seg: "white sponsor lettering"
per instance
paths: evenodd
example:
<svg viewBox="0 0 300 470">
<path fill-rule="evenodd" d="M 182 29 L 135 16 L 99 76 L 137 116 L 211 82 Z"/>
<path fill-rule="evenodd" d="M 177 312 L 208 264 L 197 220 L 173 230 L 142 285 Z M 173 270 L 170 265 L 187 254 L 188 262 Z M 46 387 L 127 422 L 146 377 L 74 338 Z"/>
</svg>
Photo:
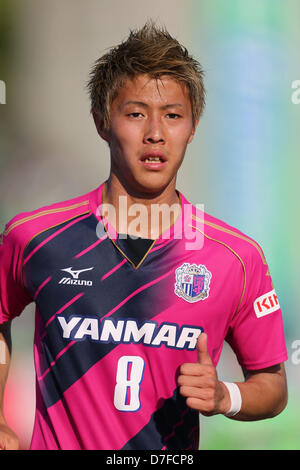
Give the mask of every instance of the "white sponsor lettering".
<svg viewBox="0 0 300 470">
<path fill-rule="evenodd" d="M 127 320 L 126 328 L 124 334 L 123 338 L 123 342 L 131 342 L 135 343 L 142 342 L 145 344 L 150 344 L 154 333 L 154 331 L 157 325 L 155 322 L 148 322 L 142 325 L 139 329 L 136 321 L 131 320 Z"/>
<path fill-rule="evenodd" d="M 68 273 L 68 274 L 72 276 L 73 277 L 65 277 L 61 278 L 58 284 L 77 285 L 92 286 L 93 282 L 90 280 L 79 279 L 80 274 L 84 272 L 93 270 L 94 268 L 92 267 L 84 269 L 79 270 L 75 270 L 71 267 L 68 267 L 60 270 Z"/>
<path fill-rule="evenodd" d="M 84 337 L 85 336 L 89 336 L 94 340 L 98 340 L 99 338 L 99 332 L 98 328 L 97 319 L 91 318 L 84 318 L 82 322 L 76 333 L 74 337 L 74 339 L 80 339 Z"/>
<path fill-rule="evenodd" d="M 149 321 L 140 326 L 135 320 L 119 320 L 105 319 L 102 321 L 96 317 L 88 317 L 74 316 L 69 319 L 60 314 L 56 317 L 63 332 L 63 338 L 70 340 L 83 340 L 87 338 L 96 341 L 107 343 L 140 343 L 154 347 L 159 347 L 163 344 L 168 347 L 178 349 L 195 350 L 197 339 L 203 329 L 200 327 L 187 326 L 179 327 L 178 325 L 165 322 L 159 325 L 155 322 Z"/>
<path fill-rule="evenodd" d="M 160 328 L 156 336 L 153 340 L 151 345 L 159 345 L 162 343 L 164 343 L 170 347 L 175 347 L 176 345 L 176 335 L 177 331 L 176 325 L 171 325 L 165 324 Z"/>
<path fill-rule="evenodd" d="M 181 332 L 181 334 L 178 340 L 177 344 L 177 348 L 185 348 L 185 344 L 188 343 L 189 345 L 188 349 L 195 349 L 196 347 L 197 340 L 201 331 L 201 330 L 189 327 L 184 327 Z"/>
<path fill-rule="evenodd" d="M 75 328 L 75 327 L 81 320 L 81 318 L 79 317 L 72 317 L 69 321 L 68 323 L 65 318 L 66 317 L 60 316 L 57 317 L 57 318 L 63 331 L 63 337 L 66 338 L 70 338 L 71 331 Z"/>
<path fill-rule="evenodd" d="M 273 290 L 257 298 L 254 302 L 254 308 L 257 318 L 259 318 L 265 316 L 274 312 L 280 309 L 280 307 L 277 296 L 274 289 Z"/>
<path fill-rule="evenodd" d="M 93 284 L 93 282 L 92 281 L 84 280 L 74 279 L 63 277 L 59 282 L 59 284 L 78 285 L 92 286 Z"/>
<path fill-rule="evenodd" d="M 123 331 L 124 321 L 118 321 L 116 325 L 115 324 L 112 320 L 108 319 L 105 319 L 102 325 L 102 328 L 101 341 L 110 342 L 120 342 L 121 340 L 122 333 Z"/>
</svg>

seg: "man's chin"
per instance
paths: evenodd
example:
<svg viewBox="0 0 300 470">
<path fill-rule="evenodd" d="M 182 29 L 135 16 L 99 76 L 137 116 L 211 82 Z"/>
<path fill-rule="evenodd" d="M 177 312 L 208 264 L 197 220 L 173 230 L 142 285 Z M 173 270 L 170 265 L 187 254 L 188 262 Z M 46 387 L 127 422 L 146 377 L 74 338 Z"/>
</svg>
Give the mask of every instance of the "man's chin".
<svg viewBox="0 0 300 470">
<path fill-rule="evenodd" d="M 165 191 L 170 189 L 172 192 L 172 188 L 174 185 L 174 191 L 175 189 L 176 176 L 171 177 L 165 174 L 159 174 L 154 172 L 142 175 L 127 172 L 127 175 L 118 175 L 117 177 L 120 181 L 127 193 L 133 197 L 149 199 L 153 198 L 158 197 Z"/>
<path fill-rule="evenodd" d="M 135 187 L 136 195 L 137 196 L 143 197 L 148 199 L 157 197 L 161 195 L 166 189 L 169 186 L 170 182 L 168 181 L 162 181 L 158 182 L 152 181 L 148 181 L 147 183 L 143 182 L 139 182 L 139 184 Z"/>
</svg>

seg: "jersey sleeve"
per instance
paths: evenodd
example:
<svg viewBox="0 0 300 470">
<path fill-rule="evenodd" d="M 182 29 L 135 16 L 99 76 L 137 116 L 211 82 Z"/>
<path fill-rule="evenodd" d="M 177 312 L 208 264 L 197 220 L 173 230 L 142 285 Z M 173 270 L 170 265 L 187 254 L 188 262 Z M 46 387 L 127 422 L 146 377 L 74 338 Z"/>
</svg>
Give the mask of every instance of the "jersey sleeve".
<svg viewBox="0 0 300 470">
<path fill-rule="evenodd" d="M 282 314 L 280 306 L 263 252 L 251 247 L 251 250 L 244 262 L 245 285 L 242 299 L 238 311 L 233 318 L 229 327 L 226 340 L 231 346 L 237 357 L 238 361 L 242 368 L 250 370 L 256 370 L 265 368 L 283 362 L 287 360 L 287 352 L 285 342 Z"/>
<path fill-rule="evenodd" d="M 23 310 L 32 300 L 31 298 L 23 286 L 22 281 L 21 269 L 22 263 L 22 252 L 23 254 L 22 244 L 14 234 L 13 231 L 6 235 L 6 229 L 0 237 L 0 324 L 11 320 L 17 316 L 20 315 Z"/>
</svg>

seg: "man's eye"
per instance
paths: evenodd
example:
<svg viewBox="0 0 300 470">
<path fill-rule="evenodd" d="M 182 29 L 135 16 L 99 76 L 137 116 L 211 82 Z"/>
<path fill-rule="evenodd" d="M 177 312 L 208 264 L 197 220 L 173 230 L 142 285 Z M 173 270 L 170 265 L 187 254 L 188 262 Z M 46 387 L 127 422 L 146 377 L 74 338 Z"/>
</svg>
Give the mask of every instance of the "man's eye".
<svg viewBox="0 0 300 470">
<path fill-rule="evenodd" d="M 180 115 L 179 115 L 175 113 L 170 113 L 166 116 L 168 116 L 168 118 L 172 119 L 176 119 L 180 118 Z"/>
<path fill-rule="evenodd" d="M 142 113 L 138 112 L 132 112 L 134 113 L 130 113 L 127 115 L 135 118 L 138 118 L 143 116 Z"/>
</svg>

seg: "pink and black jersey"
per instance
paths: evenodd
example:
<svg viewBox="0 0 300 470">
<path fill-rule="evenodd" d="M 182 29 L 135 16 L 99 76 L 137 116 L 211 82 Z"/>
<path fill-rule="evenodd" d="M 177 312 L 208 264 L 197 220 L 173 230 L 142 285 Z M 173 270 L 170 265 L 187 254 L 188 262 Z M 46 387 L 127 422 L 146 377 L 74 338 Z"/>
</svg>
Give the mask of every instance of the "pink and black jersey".
<svg viewBox="0 0 300 470">
<path fill-rule="evenodd" d="M 237 230 L 194 207 L 180 193 L 182 212 L 170 230 L 151 242 L 143 257 L 136 264 L 132 260 L 128 245 L 99 215 L 103 185 L 84 196 L 17 216 L 5 228 L 0 249 L 0 323 L 14 319 L 31 301 L 36 303 L 34 350 L 36 374 L 36 412 L 31 449 L 105 449 L 109 450 L 164 449 L 197 449 L 199 442 L 199 413 L 186 406 L 185 399 L 179 393 L 177 378 L 180 365 L 186 362 L 196 362 L 196 340 L 203 330 L 207 333 L 209 353 L 216 366 L 225 340 L 231 345 L 241 366 L 246 369 L 261 369 L 287 360 L 281 312 L 263 252 L 257 243 Z"/>
</svg>

